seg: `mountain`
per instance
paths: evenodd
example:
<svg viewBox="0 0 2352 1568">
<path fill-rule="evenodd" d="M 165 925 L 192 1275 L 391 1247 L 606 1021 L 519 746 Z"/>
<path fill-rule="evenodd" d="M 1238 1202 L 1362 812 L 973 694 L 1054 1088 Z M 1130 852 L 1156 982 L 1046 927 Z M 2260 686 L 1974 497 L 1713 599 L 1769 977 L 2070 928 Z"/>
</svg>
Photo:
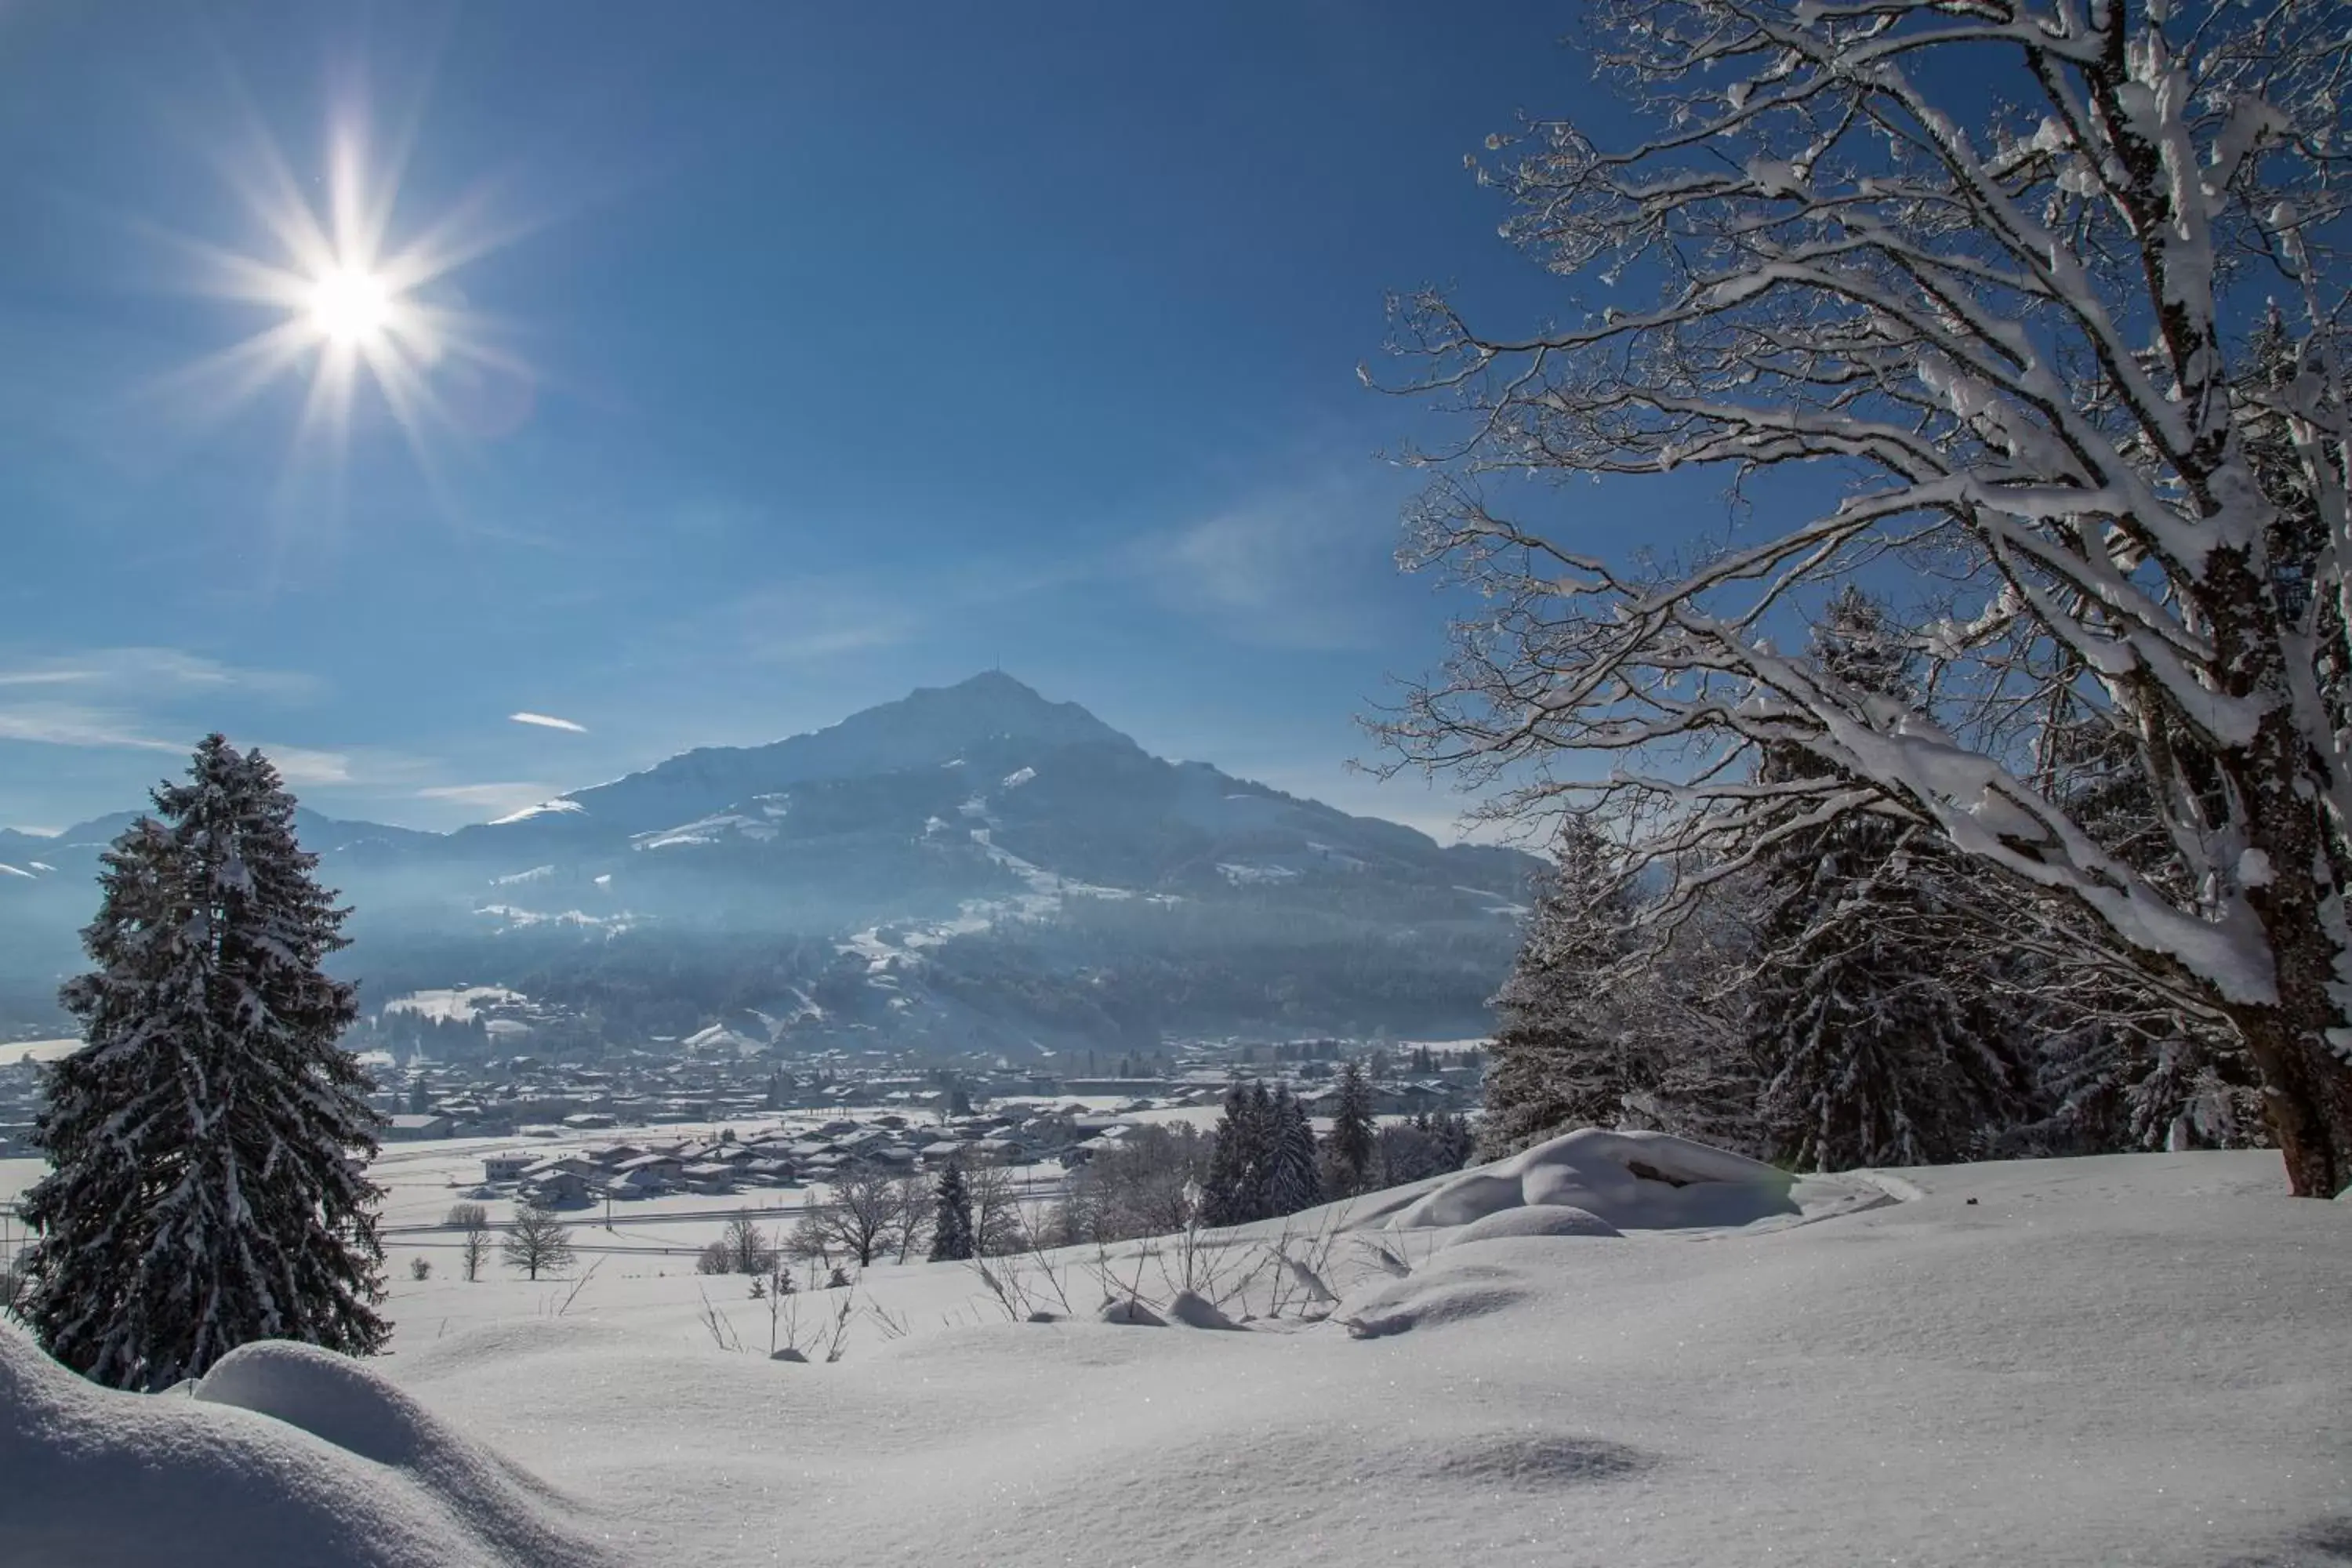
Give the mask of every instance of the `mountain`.
<svg viewBox="0 0 2352 1568">
<path fill-rule="evenodd" d="M 1172 1033 L 1475 1030 L 1507 963 L 1532 859 L 1504 848 L 1440 845 L 1422 833 L 1151 753 L 1076 703 L 1055 702 L 993 671 L 859 712 L 829 728 L 762 746 L 697 749 L 633 774 L 444 836 L 303 816 L 301 836 L 356 910 L 346 966 L 377 996 L 491 978 L 570 1012 L 599 1038 L 688 1034 L 719 1017 L 761 1031 L 786 1047 L 877 1042 L 989 1053 L 1147 1043 Z M 90 906 L 97 852 L 129 816 L 82 825 L 56 840 L 0 839 L 0 861 L 32 875 L 0 878 L 0 932 L 22 931 L 51 985 Z M 3 960 L 0 986 L 20 991 L 36 978 Z"/>
</svg>

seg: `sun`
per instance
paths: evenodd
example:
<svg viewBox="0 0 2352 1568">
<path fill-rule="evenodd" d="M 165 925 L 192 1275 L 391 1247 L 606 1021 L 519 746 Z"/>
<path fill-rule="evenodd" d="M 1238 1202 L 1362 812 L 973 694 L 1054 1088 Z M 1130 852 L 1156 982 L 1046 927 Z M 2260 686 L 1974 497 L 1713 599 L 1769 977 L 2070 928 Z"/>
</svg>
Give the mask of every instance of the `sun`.
<svg viewBox="0 0 2352 1568">
<path fill-rule="evenodd" d="M 214 159 L 263 245 L 257 252 L 152 229 L 193 262 L 193 291 L 264 309 L 261 329 L 160 379 L 152 390 L 184 404 L 200 424 L 217 424 L 285 380 L 307 384 L 288 458 L 290 468 L 319 455 L 339 465 L 353 425 L 375 410 L 388 413 L 421 465 L 435 468 L 427 446 L 436 434 L 469 438 L 482 427 L 482 387 L 502 387 L 525 408 L 536 377 L 528 363 L 499 345 L 490 321 L 465 306 L 451 274 L 537 226 L 494 200 L 495 182 L 463 193 L 422 221 L 400 222 L 404 141 L 385 156 L 375 153 L 363 114 L 355 107 L 339 114 L 324 140 L 316 174 L 299 169 L 257 124 Z"/>
<path fill-rule="evenodd" d="M 366 348 L 380 340 L 391 326 L 396 302 L 390 285 L 381 275 L 347 266 L 336 266 L 317 278 L 310 292 L 308 302 L 310 321 L 321 337 L 331 342 L 353 348 Z"/>
</svg>

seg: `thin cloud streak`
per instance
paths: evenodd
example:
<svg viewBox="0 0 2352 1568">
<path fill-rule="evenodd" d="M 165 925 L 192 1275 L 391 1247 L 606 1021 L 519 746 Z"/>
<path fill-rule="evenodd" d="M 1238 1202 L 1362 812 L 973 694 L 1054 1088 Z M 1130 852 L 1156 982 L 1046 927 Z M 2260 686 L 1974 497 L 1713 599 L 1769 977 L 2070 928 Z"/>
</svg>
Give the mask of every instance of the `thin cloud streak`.
<svg viewBox="0 0 2352 1568">
<path fill-rule="evenodd" d="M 138 750 L 178 753 L 191 749 L 184 743 L 142 734 L 119 713 L 74 704 L 39 703 L 0 709 L 0 741 L 72 747 Z"/>
<path fill-rule="evenodd" d="M 509 781 L 427 786 L 415 791 L 416 798 L 454 803 L 502 815 L 553 798 L 562 792 L 556 785 L 535 782 Z"/>
<path fill-rule="evenodd" d="M 528 711 L 519 711 L 508 715 L 510 721 L 527 725 L 569 732 L 584 734 L 589 732 L 585 726 L 566 719 Z"/>
<path fill-rule="evenodd" d="M 316 677 L 301 672 L 240 667 L 174 647 L 121 647 L 77 650 L 66 655 L 39 658 L 16 668 L 0 668 L 0 687 L 79 685 L 144 696 L 164 691 L 216 691 L 235 689 L 281 700 L 300 700 L 317 695 L 321 684 Z"/>
</svg>

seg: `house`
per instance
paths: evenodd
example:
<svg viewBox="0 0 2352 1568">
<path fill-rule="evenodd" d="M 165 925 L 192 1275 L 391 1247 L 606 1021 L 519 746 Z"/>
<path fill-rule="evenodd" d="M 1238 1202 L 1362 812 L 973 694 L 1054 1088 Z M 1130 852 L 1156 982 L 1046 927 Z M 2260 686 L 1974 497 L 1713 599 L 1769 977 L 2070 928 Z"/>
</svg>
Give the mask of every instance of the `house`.
<svg viewBox="0 0 2352 1568">
<path fill-rule="evenodd" d="M 924 1146 L 919 1152 L 926 1167 L 938 1168 L 961 1160 L 967 1151 L 963 1143 L 950 1140 L 942 1140 Z"/>
<path fill-rule="evenodd" d="M 446 1115 L 402 1113 L 386 1117 L 383 1137 L 387 1142 L 446 1138 L 450 1135 L 455 1126 L 454 1119 Z"/>
<path fill-rule="evenodd" d="M 568 1128 L 577 1131 L 587 1131 L 609 1129 L 617 1126 L 617 1118 L 612 1114 L 601 1112 L 583 1112 L 566 1116 L 562 1120 L 563 1124 Z"/>
<path fill-rule="evenodd" d="M 669 1178 L 657 1169 L 640 1168 L 615 1174 L 605 1183 L 604 1191 L 614 1198 L 630 1199 L 657 1195 L 667 1191 L 670 1184 Z"/>
<path fill-rule="evenodd" d="M 731 1167 L 720 1163 L 705 1162 L 687 1164 L 680 1173 L 679 1181 L 689 1190 L 699 1193 L 714 1194 L 729 1193 L 733 1189 L 735 1173 Z"/>
<path fill-rule="evenodd" d="M 536 1178 L 525 1188 L 525 1194 L 543 1206 L 554 1208 L 585 1206 L 593 1201 L 593 1194 L 586 1178 L 575 1171 L 554 1170 Z"/>
<path fill-rule="evenodd" d="M 484 1156 L 482 1163 L 484 1183 L 495 1184 L 519 1182 L 540 1157 L 534 1152 L 510 1152 Z"/>
<path fill-rule="evenodd" d="M 561 1155 L 545 1158 L 526 1168 L 520 1178 L 527 1184 L 536 1184 L 558 1174 L 568 1174 L 579 1177 L 583 1184 L 604 1176 L 604 1170 L 593 1162 L 577 1155 Z"/>
<path fill-rule="evenodd" d="M 979 1140 L 969 1146 L 970 1156 L 979 1163 L 1004 1165 L 1022 1163 L 1026 1154 L 1024 1144 L 1013 1139 L 995 1137 Z"/>
<path fill-rule="evenodd" d="M 677 1156 L 648 1152 L 621 1162 L 614 1168 L 615 1175 L 625 1177 L 644 1173 L 661 1184 L 667 1185 L 680 1179 L 688 1163 Z"/>
</svg>

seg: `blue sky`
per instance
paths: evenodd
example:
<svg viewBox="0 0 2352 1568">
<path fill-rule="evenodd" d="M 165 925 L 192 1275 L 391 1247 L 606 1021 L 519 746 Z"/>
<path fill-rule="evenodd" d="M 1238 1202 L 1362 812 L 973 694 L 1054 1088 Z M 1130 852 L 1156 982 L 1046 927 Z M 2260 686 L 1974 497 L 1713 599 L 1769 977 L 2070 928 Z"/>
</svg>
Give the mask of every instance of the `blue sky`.
<svg viewBox="0 0 2352 1568">
<path fill-rule="evenodd" d="M 694 744 L 761 742 L 997 663 L 1055 698 L 1077 699 L 1153 749 L 1435 829 L 1453 815 L 1445 797 L 1349 774 L 1357 713 L 1440 655 L 1444 604 L 1391 564 L 1408 478 L 1375 458 L 1427 426 L 1414 405 L 1361 390 L 1355 367 L 1381 357 L 1383 291 L 1441 280 L 1503 312 L 1538 312 L 1546 280 L 1494 237 L 1502 208 L 1463 162 L 1519 110 L 1598 111 L 1564 5 L 1256 4 L 586 6 L 511 0 L 493 6 L 14 6 L 0 13 L 0 824 L 45 828 L 130 805 L 210 727 L 273 750 L 307 803 L 333 814 L 443 828 L 640 767 Z M 390 246 L 437 228 L 480 250 L 417 291 L 484 357 L 449 352 L 418 374 L 441 414 L 412 438 L 363 375 L 344 431 L 302 422 L 310 361 L 236 401 L 214 358 L 289 319 L 287 308 L 219 297 L 219 253 L 281 258 L 252 202 L 276 156 L 323 211 L 333 127 L 366 129 L 371 168 L 399 170 Z"/>
</svg>

